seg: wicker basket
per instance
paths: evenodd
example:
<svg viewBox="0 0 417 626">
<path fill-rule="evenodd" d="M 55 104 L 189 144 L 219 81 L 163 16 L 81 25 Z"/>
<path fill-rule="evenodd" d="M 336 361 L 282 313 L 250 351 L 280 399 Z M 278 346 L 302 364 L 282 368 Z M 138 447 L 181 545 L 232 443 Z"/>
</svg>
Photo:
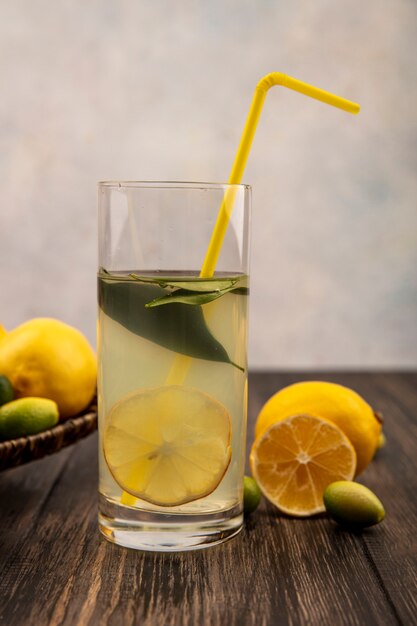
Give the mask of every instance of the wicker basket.
<svg viewBox="0 0 417 626">
<path fill-rule="evenodd" d="M 96 430 L 97 426 L 97 409 L 96 400 L 94 400 L 84 413 L 58 424 L 53 428 L 37 434 L 12 440 L 8 440 L 0 443 L 0 470 L 15 467 L 57 452 L 63 448 L 70 445 L 87 436 Z"/>
</svg>

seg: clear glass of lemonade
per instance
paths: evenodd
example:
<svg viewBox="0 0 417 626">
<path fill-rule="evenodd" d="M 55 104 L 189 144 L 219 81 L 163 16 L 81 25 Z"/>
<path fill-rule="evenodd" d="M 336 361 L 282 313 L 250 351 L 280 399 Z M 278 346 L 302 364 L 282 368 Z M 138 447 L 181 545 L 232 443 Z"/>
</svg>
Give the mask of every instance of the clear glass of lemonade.
<svg viewBox="0 0 417 626">
<path fill-rule="evenodd" d="M 249 186 L 207 183 L 129 182 L 110 181 L 99 183 L 98 353 L 99 357 L 98 399 L 99 413 L 99 528 L 107 539 L 120 545 L 143 550 L 174 551 L 202 548 L 225 541 L 239 532 L 243 522 L 243 477 L 245 462 L 247 398 L 247 340 L 250 195 Z M 201 271 L 223 199 L 228 192 L 233 199 L 233 208 L 214 273 L 202 275 Z"/>
</svg>

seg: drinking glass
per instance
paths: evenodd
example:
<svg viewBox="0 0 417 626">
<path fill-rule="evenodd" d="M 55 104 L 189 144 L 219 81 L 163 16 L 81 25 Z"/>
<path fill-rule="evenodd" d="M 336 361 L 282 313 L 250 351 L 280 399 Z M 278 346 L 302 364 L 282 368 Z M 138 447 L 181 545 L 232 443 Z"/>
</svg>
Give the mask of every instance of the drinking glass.
<svg viewBox="0 0 417 626">
<path fill-rule="evenodd" d="M 212 183 L 107 181 L 99 183 L 98 352 L 99 474 L 99 528 L 108 540 L 127 547 L 155 551 L 180 551 L 205 547 L 225 541 L 242 529 L 247 403 L 247 326 L 249 283 L 249 229 L 251 190 L 249 186 Z M 228 193 L 232 199 L 233 207 L 214 273 L 201 277 L 201 270 L 223 200 Z"/>
</svg>

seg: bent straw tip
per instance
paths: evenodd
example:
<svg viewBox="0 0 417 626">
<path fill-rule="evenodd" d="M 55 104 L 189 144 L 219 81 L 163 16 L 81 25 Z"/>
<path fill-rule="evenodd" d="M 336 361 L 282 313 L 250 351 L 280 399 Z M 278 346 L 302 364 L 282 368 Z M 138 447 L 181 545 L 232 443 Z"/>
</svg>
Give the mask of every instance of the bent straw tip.
<svg viewBox="0 0 417 626">
<path fill-rule="evenodd" d="M 338 103 L 337 101 L 336 101 L 332 103 L 334 107 L 341 109 L 346 112 L 351 114 L 356 115 L 360 112 L 361 108 L 359 104 L 354 102 L 343 99 L 339 99 Z"/>
</svg>

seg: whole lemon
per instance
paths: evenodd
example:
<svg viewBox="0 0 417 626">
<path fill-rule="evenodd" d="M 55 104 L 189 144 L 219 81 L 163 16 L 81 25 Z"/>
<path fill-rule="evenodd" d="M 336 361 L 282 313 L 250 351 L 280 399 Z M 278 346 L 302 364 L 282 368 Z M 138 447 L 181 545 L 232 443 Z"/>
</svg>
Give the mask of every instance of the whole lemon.
<svg viewBox="0 0 417 626">
<path fill-rule="evenodd" d="M 328 382 L 309 381 L 294 384 L 284 388 L 271 397 L 262 408 L 258 416 L 255 429 L 257 437 L 271 425 L 295 414 L 308 414 L 331 421 L 341 429 L 351 442 L 356 451 L 357 459 L 356 475 L 360 474 L 366 467 L 372 459 L 376 451 L 381 430 L 381 424 L 377 416 L 367 402 L 354 391 L 344 386 Z"/>
<path fill-rule="evenodd" d="M 8 333 L 0 342 L 0 373 L 8 377 L 12 384 L 17 398 L 31 396 L 47 398 L 53 400 L 57 403 L 61 419 L 73 416 L 83 410 L 91 401 L 95 393 L 97 368 L 95 355 L 86 338 L 76 329 L 58 320 L 46 318 L 38 318 L 27 321 Z"/>
</svg>

